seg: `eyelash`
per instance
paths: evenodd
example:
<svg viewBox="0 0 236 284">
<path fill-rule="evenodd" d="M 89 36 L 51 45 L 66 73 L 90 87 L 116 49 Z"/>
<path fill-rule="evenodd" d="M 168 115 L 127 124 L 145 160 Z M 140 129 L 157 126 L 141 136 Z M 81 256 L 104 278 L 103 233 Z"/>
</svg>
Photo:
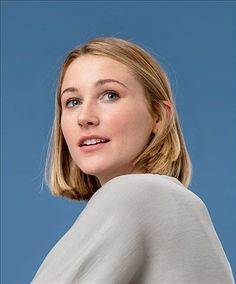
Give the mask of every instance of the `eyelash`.
<svg viewBox="0 0 236 284">
<path fill-rule="evenodd" d="M 112 94 L 116 96 L 117 98 L 116 97 L 115 101 L 119 98 L 119 94 L 117 92 L 113 91 L 107 91 L 103 94 L 102 99 L 105 95 L 110 94 Z M 69 103 L 75 101 L 79 102 L 81 100 L 77 98 L 71 98 L 69 99 L 65 102 L 65 105 L 70 108 L 68 105 Z"/>
</svg>

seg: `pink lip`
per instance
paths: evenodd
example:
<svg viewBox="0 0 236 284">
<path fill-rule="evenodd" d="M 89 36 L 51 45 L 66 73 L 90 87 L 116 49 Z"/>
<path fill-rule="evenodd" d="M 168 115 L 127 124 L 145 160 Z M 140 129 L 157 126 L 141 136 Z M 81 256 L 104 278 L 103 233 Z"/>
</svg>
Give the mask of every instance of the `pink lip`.
<svg viewBox="0 0 236 284">
<path fill-rule="evenodd" d="M 109 138 L 96 135 L 92 135 L 88 136 L 83 136 L 79 139 L 78 144 L 78 146 L 82 147 L 81 146 L 85 140 L 90 139 L 97 139 L 110 140 Z M 89 147 L 88 145 L 87 147 Z"/>
<path fill-rule="evenodd" d="M 95 145 L 86 146 L 82 146 L 80 147 L 81 151 L 86 152 L 94 151 L 102 148 L 107 144 L 110 142 L 109 140 L 109 142 L 97 144 Z"/>
</svg>

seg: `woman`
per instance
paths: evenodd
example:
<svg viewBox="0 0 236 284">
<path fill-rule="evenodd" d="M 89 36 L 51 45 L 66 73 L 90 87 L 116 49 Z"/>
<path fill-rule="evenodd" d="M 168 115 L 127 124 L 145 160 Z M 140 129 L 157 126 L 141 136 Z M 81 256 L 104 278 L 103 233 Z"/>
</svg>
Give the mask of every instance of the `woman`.
<svg viewBox="0 0 236 284">
<path fill-rule="evenodd" d="M 205 205 L 201 199 L 187 189 L 191 178 L 191 164 L 179 123 L 167 76 L 157 61 L 140 47 L 133 43 L 117 38 L 97 38 L 70 52 L 62 66 L 56 98 L 56 109 L 48 169 L 48 182 L 53 194 L 87 202 L 86 207 L 70 229 L 55 246 L 45 259 L 31 283 L 47 283 L 112 284 L 138 283 L 153 284 L 204 284 L 215 283 L 224 284 L 233 283 L 232 272 Z"/>
</svg>

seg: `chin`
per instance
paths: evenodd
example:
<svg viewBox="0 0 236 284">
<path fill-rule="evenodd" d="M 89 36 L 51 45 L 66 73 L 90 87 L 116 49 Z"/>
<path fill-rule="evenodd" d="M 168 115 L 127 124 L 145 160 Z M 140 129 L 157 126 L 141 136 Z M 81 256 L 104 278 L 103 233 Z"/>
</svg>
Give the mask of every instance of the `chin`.
<svg viewBox="0 0 236 284">
<path fill-rule="evenodd" d="M 103 175 L 104 172 L 108 172 L 107 171 L 106 169 L 102 169 L 100 166 L 99 169 L 96 165 L 96 167 L 84 167 L 80 166 L 79 168 L 86 174 L 88 175 L 97 176 L 95 177 L 102 175 Z"/>
</svg>

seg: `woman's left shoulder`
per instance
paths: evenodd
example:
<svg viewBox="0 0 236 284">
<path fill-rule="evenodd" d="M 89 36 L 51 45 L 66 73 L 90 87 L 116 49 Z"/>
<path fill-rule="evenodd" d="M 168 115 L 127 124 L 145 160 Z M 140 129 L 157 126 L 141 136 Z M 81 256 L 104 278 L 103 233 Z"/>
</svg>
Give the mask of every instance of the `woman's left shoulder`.
<svg viewBox="0 0 236 284">
<path fill-rule="evenodd" d="M 121 175 L 111 179 L 106 183 L 96 192 L 92 198 L 97 201 L 100 199 L 105 200 L 116 200 L 116 203 L 120 201 L 121 203 L 128 202 L 130 205 L 130 202 L 144 202 L 148 200 L 156 195 L 160 197 L 163 196 L 175 195 L 183 196 L 182 198 L 194 199 L 198 197 L 184 186 L 180 181 L 173 177 L 165 175 L 154 174 L 148 173 L 143 174 L 131 174 Z"/>
<path fill-rule="evenodd" d="M 167 206 L 170 204 L 181 206 L 196 207 L 198 208 L 205 207 L 205 205 L 201 198 L 187 188 L 179 181 L 175 178 L 167 175 L 152 174 L 148 173 L 149 174 L 130 174 L 118 176 L 110 180 L 101 187 L 93 196 L 88 203 L 88 208 L 101 204 L 104 211 L 106 207 L 110 208 L 110 206 L 119 210 L 128 210 L 137 208 L 138 211 L 147 204 L 151 205 L 152 204 L 160 208 Z"/>
</svg>

